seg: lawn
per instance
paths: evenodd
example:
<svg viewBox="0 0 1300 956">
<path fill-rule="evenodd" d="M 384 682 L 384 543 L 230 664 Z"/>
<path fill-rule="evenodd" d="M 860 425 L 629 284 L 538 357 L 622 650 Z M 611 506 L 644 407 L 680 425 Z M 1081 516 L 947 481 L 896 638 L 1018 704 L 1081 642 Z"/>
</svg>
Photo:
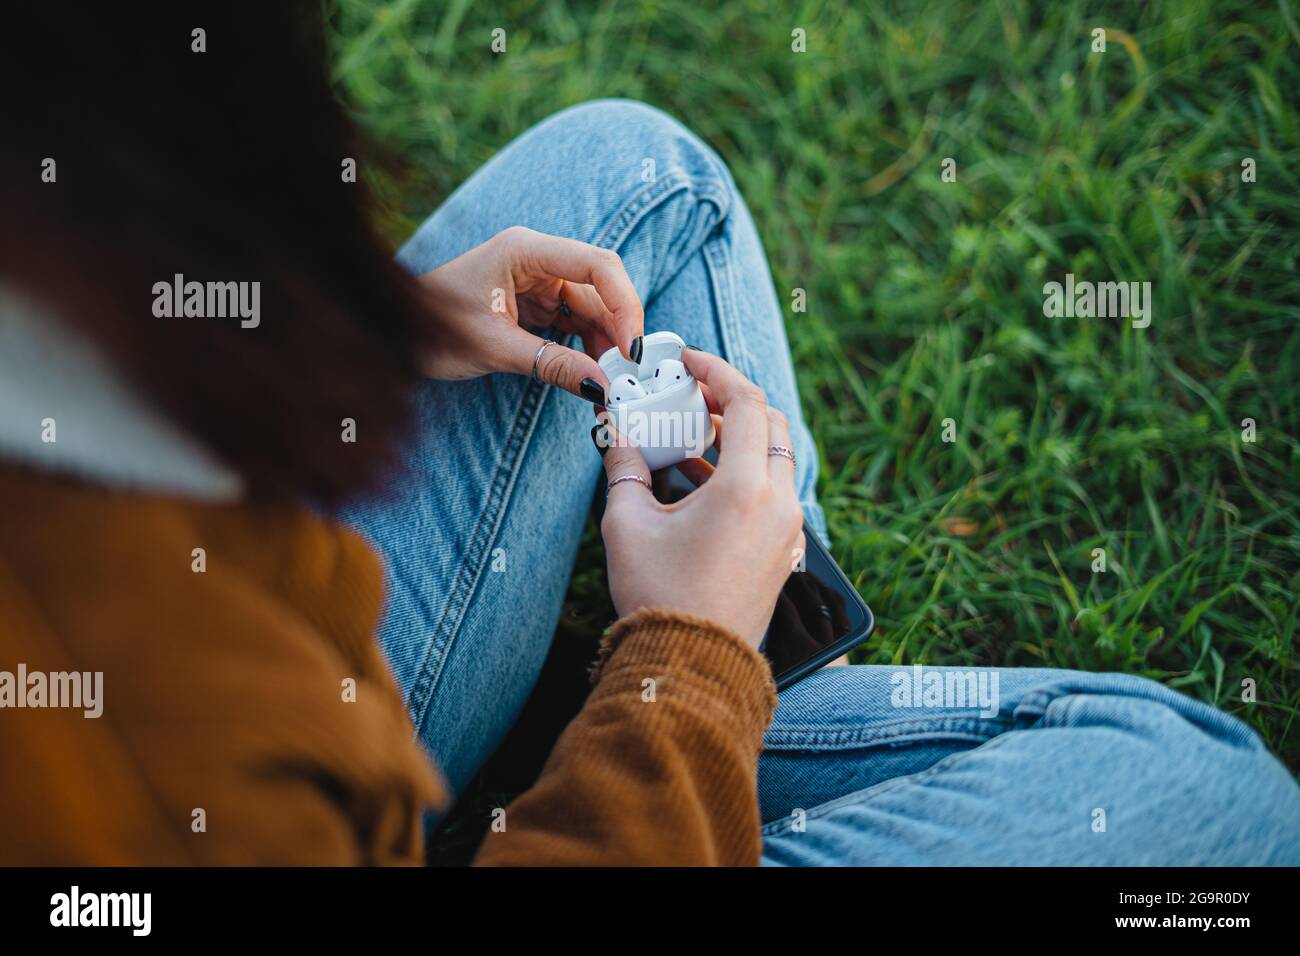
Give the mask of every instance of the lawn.
<svg viewBox="0 0 1300 956">
<path fill-rule="evenodd" d="M 1289 765 L 1300 771 L 1296 637 L 1300 605 L 1300 281 L 1296 274 L 1300 211 L 1300 28 L 1293 2 L 1032 3 L 1003 0 L 898 3 L 826 2 L 360 2 L 331 2 L 337 85 L 377 141 L 407 163 L 407 175 L 382 179 L 386 228 L 396 240 L 509 139 L 556 110 L 594 97 L 631 97 L 659 106 L 692 127 L 728 161 L 760 227 L 781 299 L 806 289 L 807 311 L 786 313 L 803 405 L 821 454 L 821 493 L 837 558 L 876 612 L 879 628 L 854 662 L 1045 666 L 1144 674 L 1244 718 Z M 1042 287 L 1069 274 L 1085 280 L 1151 282 L 1150 326 L 1121 318 L 1047 318 Z M 601 551 L 590 532 L 573 582 L 567 627 L 608 624 Z M 491 52 L 492 30 L 506 29 L 507 53 Z M 806 52 L 791 51 L 793 29 L 806 31 Z M 1094 28 L 1106 28 L 1106 51 L 1093 52 Z M 955 159 L 955 181 L 943 181 L 944 159 Z"/>
</svg>

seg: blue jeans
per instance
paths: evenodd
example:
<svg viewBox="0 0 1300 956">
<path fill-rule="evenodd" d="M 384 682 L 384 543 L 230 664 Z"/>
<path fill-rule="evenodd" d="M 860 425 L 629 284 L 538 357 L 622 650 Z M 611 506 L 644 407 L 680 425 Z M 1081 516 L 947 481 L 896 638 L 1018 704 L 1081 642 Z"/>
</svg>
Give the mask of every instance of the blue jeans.
<svg viewBox="0 0 1300 956">
<path fill-rule="evenodd" d="M 1300 788 L 1243 723 L 1150 682 L 1128 676 L 1031 669 L 998 670 L 997 708 L 897 707 L 894 667 L 853 666 L 825 669 L 783 692 L 758 770 L 766 862 L 774 864 L 1103 863 L 1300 863 Z M 355 506 L 345 515 L 386 558 L 388 599 L 380 636 L 420 737 L 459 794 L 509 731 L 537 679 L 558 619 L 585 520 L 604 472 L 588 435 L 594 419 L 589 403 L 518 376 L 494 375 L 466 382 L 427 382 L 418 398 L 420 425 L 401 484 L 388 500 Z M 809 525 L 825 538 L 826 524 L 815 497 L 817 453 L 800 411 L 782 313 L 754 224 L 723 161 L 688 130 L 658 111 L 635 103 L 603 100 L 559 112 L 510 144 L 458 189 L 402 249 L 399 259 L 413 273 L 427 272 L 515 224 L 617 250 L 646 308 L 646 332 L 669 328 L 697 347 L 722 354 L 759 385 L 790 420 L 797 461 L 797 486 Z"/>
</svg>

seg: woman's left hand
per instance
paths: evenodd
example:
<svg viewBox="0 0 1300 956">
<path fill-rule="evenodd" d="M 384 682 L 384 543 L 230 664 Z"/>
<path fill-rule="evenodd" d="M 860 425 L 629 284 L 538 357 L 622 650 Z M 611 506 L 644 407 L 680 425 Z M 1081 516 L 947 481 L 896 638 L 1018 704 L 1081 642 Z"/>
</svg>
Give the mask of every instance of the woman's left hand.
<svg viewBox="0 0 1300 956">
<path fill-rule="evenodd" d="M 608 381 L 593 357 L 616 345 L 630 359 L 633 340 L 643 333 L 644 309 L 617 253 L 571 239 L 542 234 L 523 227 L 512 227 L 418 279 L 429 294 L 434 324 L 431 348 L 420 358 L 424 374 L 437 379 L 460 380 L 500 371 L 529 375 L 544 340 L 527 329 L 551 327 L 581 335 L 586 354 L 556 343 L 545 349 L 536 365 L 539 378 L 590 400 L 601 401 Z M 600 397 L 582 383 L 589 378 L 599 386 Z"/>
</svg>

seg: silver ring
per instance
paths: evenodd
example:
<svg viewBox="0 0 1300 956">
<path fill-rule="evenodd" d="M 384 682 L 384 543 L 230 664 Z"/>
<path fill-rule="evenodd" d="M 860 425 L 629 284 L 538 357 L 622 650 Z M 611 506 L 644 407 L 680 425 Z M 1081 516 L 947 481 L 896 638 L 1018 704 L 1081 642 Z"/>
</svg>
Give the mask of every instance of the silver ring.
<svg viewBox="0 0 1300 956">
<path fill-rule="evenodd" d="M 795 463 L 795 457 L 792 450 L 786 446 L 778 445 L 769 445 L 767 451 L 768 457 L 774 457 L 778 456 L 788 458 L 791 462 L 793 467 Z"/>
<path fill-rule="evenodd" d="M 549 346 L 556 344 L 555 342 L 546 339 L 536 352 L 532 363 L 531 376 L 534 381 L 541 382 L 537 374 L 538 364 L 545 349 Z"/>
<path fill-rule="evenodd" d="M 610 481 L 607 486 L 607 496 L 616 484 L 626 481 L 635 481 L 640 483 L 653 492 L 651 484 L 639 475 L 627 474 L 615 478 Z"/>
</svg>

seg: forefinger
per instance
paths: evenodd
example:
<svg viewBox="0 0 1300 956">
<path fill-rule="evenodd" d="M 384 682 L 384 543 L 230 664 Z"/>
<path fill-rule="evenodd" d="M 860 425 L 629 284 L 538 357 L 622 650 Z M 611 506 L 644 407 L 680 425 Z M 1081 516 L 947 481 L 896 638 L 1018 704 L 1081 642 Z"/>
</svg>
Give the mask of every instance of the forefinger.
<svg viewBox="0 0 1300 956">
<path fill-rule="evenodd" d="M 514 244 L 514 259 L 526 272 L 541 273 L 574 282 L 592 285 L 611 315 L 596 320 L 623 354 L 630 359 L 632 339 L 644 332 L 644 311 L 639 298 L 618 254 L 610 250 L 567 238 L 544 234 L 522 227 L 515 227 L 506 231 L 507 241 Z"/>
</svg>

